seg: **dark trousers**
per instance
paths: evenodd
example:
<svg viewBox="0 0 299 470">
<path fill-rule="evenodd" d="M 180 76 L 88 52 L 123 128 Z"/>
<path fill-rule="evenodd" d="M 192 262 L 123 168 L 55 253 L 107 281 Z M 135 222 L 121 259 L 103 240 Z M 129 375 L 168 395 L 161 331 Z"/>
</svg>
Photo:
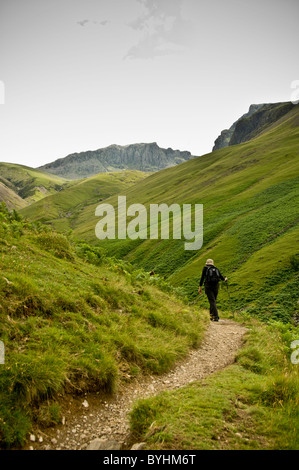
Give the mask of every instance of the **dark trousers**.
<svg viewBox="0 0 299 470">
<path fill-rule="evenodd" d="M 205 287 L 205 292 L 208 298 L 210 306 L 210 315 L 211 319 L 218 320 L 219 318 L 216 302 L 219 289 L 219 284 L 218 282 L 214 284 L 206 284 Z"/>
</svg>

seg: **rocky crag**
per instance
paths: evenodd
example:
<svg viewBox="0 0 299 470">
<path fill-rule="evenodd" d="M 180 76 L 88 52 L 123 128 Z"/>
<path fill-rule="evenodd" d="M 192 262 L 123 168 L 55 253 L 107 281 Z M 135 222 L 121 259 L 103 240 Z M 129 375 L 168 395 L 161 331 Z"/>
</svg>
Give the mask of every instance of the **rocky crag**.
<svg viewBox="0 0 299 470">
<path fill-rule="evenodd" d="M 89 151 L 71 154 L 39 168 L 39 170 L 71 179 L 85 178 L 101 172 L 114 171 L 129 169 L 151 172 L 158 171 L 165 168 L 173 166 L 193 158 L 189 151 L 174 150 L 170 148 L 165 149 L 161 148 L 155 143 L 145 143 L 126 145 L 128 146 L 113 145 L 93 151 Z"/>
<path fill-rule="evenodd" d="M 283 103 L 259 104 L 254 104 L 249 107 L 249 111 L 242 116 L 228 129 L 223 130 L 214 143 L 213 151 L 217 150 L 221 148 L 245 142 L 255 137 L 262 132 L 269 126 L 278 120 L 292 109 L 295 106 L 290 102 Z"/>
</svg>

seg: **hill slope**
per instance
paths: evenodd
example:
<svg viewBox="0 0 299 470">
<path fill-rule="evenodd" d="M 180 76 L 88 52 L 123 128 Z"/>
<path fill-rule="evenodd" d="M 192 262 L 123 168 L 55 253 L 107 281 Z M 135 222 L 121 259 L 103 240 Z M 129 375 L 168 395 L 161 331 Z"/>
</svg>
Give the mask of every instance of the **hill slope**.
<svg viewBox="0 0 299 470">
<path fill-rule="evenodd" d="M 10 210 L 11 209 L 18 209 L 22 208 L 26 206 L 26 201 L 21 198 L 15 191 L 2 182 L 0 180 L 0 202 L 4 202 Z"/>
<path fill-rule="evenodd" d="M 200 342 L 207 318 L 205 313 L 200 314 L 184 304 L 172 293 L 163 292 L 151 282 L 151 278 L 144 273 L 124 270 L 121 266 L 104 257 L 101 251 L 84 244 L 73 244 L 64 236 L 54 232 L 47 227 L 32 225 L 22 221 L 17 213 L 10 213 L 1 204 L 0 209 L 0 338 L 5 347 L 5 361 L 1 363 L 0 386 L 0 447 L 22 444 L 30 431 L 33 421 L 39 426 L 52 425 L 60 421 L 59 400 L 64 393 L 81 394 L 87 391 L 101 393 L 114 391 L 120 386 L 143 372 L 155 374 L 164 372 Z"/>
<path fill-rule="evenodd" d="M 73 185 L 67 188 L 62 191 L 47 197 L 33 204 L 31 208 L 22 212 L 23 216 L 28 217 L 37 221 L 50 223 L 57 230 L 65 230 L 74 229 L 78 224 L 78 219 L 82 211 L 84 212 L 88 206 L 98 204 L 103 200 L 113 195 L 126 190 L 135 183 L 145 178 L 145 173 L 139 171 L 127 170 L 111 173 L 101 173 L 86 179 L 73 181 Z"/>
<path fill-rule="evenodd" d="M 175 150 L 170 148 L 166 149 L 161 148 L 155 143 L 141 143 L 124 146 L 114 145 L 93 151 L 82 152 L 72 154 L 48 164 L 41 166 L 39 169 L 53 174 L 72 179 L 85 178 L 101 172 L 114 171 L 126 169 L 145 171 L 157 171 L 164 168 L 176 165 L 192 158 L 191 152 Z"/>
<path fill-rule="evenodd" d="M 15 208 L 20 208 L 39 200 L 49 195 L 53 194 L 71 184 L 66 179 L 44 173 L 40 171 L 27 166 L 1 162 L 0 165 L 0 183 L 2 183 L 2 191 L 0 194 L 0 202 L 4 202 L 8 204 L 8 206 Z"/>
<path fill-rule="evenodd" d="M 137 265 L 166 277 L 176 286 L 183 286 L 191 299 L 195 298 L 202 268 L 207 257 L 212 257 L 230 280 L 233 306 L 238 309 L 251 307 L 265 318 L 279 318 L 289 321 L 296 309 L 297 256 L 298 228 L 298 190 L 299 170 L 298 165 L 299 117 L 298 105 L 258 136 L 245 143 L 224 148 L 174 167 L 155 173 L 126 191 L 127 205 L 138 202 L 148 207 L 152 203 L 204 204 L 204 244 L 199 251 L 184 251 L 184 240 L 105 240 L 99 243 L 116 257 L 123 257 Z M 95 244 L 100 242 L 95 238 L 95 227 L 98 220 L 95 216 L 96 203 L 81 211 L 74 227 L 74 235 L 86 239 Z M 229 305 L 226 293 L 219 297 L 225 307 Z M 117 208 L 117 196 L 105 200 Z M 30 208 L 25 208 L 26 214 L 30 217 Z"/>
</svg>

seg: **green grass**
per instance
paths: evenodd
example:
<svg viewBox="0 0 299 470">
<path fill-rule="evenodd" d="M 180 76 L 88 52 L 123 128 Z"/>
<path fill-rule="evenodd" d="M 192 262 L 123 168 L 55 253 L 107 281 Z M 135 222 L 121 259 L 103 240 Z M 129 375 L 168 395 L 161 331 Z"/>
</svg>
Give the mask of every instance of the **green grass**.
<svg viewBox="0 0 299 470">
<path fill-rule="evenodd" d="M 190 300 L 194 301 L 202 269 L 207 258 L 213 258 L 223 273 L 229 277 L 234 305 L 238 310 L 250 305 L 244 300 L 250 297 L 250 304 L 253 313 L 258 314 L 260 310 L 255 308 L 254 300 L 258 299 L 263 288 L 269 289 L 269 279 L 277 279 L 268 292 L 270 301 L 264 305 L 269 317 L 273 314 L 277 315 L 280 309 L 285 310 L 281 318 L 290 322 L 296 306 L 294 302 L 286 310 L 281 297 L 277 296 L 279 288 L 288 289 L 287 283 L 292 282 L 296 286 L 299 272 L 291 268 L 290 261 L 298 251 L 298 208 L 299 199 L 298 186 L 299 176 L 298 155 L 299 129 L 298 125 L 299 105 L 292 110 L 258 137 L 246 143 L 221 149 L 172 168 L 166 169 L 152 175 L 128 189 L 126 193 L 128 207 L 131 203 L 140 202 L 148 208 L 151 203 L 190 203 L 202 203 L 204 208 L 204 243 L 200 251 L 184 251 L 184 240 L 106 240 L 99 243 L 111 254 L 123 258 L 137 266 L 155 272 L 169 280 L 173 285 L 183 287 Z M 73 234 L 94 244 L 99 244 L 94 232 L 97 219 L 94 214 L 95 204 L 83 210 L 74 227 Z M 288 282 L 277 278 L 277 272 L 290 270 L 292 279 L 288 278 Z M 117 209 L 117 196 L 105 200 Z M 198 305 L 206 305 L 204 297 Z M 250 293 L 260 291 L 254 298 Z"/>
<path fill-rule="evenodd" d="M 203 309 L 208 306 L 206 296 L 196 298 L 201 271 L 206 259 L 211 257 L 229 279 L 230 298 L 223 284 L 219 294 L 219 307 L 227 312 L 230 308 L 251 327 L 246 346 L 240 353 L 236 364 L 202 382 L 137 405 L 132 417 L 132 429 L 138 439 L 146 439 L 150 448 L 187 448 L 281 449 L 298 448 L 298 368 L 289 365 L 290 324 L 296 316 L 298 296 L 298 161 L 299 123 L 297 106 L 281 120 L 255 139 L 240 145 L 226 148 L 159 172 L 139 181 L 140 174 L 101 175 L 79 182 L 22 210 L 30 222 L 21 219 L 15 211 L 9 214 L 3 206 L 0 212 L 0 339 L 5 345 L 5 365 L 0 366 L 0 437 L 3 447 L 15 446 L 23 443 L 34 421 L 48 423 L 59 421 L 59 406 L 55 401 L 59 392 L 83 393 L 88 390 L 113 393 L 121 381 L 140 373 L 158 374 L 167 371 L 192 348 L 199 344 L 208 318 Z M 118 193 L 127 196 L 127 204 L 139 202 L 147 207 L 152 203 L 204 203 L 204 246 L 197 252 L 185 251 L 181 240 L 113 240 L 98 243 L 94 233 L 96 223 L 95 210 L 101 199 L 116 206 Z M 177 297 L 181 293 L 197 303 L 189 307 Z M 270 324 L 266 327 L 251 321 L 253 315 Z M 153 269 L 157 276 L 147 275 Z M 46 228 L 41 222 L 52 224 Z M 60 233 L 52 231 L 54 225 Z M 71 237 L 66 232 L 73 229 Z M 27 189 L 32 189 L 32 180 Z"/>
<path fill-rule="evenodd" d="M 265 318 L 280 317 L 286 322 L 291 321 L 296 305 L 293 301 L 285 306 L 283 296 L 279 296 L 279 289 L 290 290 L 290 282 L 297 291 L 298 272 L 291 267 L 291 259 L 297 254 L 298 230 L 298 184 L 299 178 L 298 153 L 299 131 L 298 123 L 299 105 L 254 139 L 239 145 L 227 147 L 154 174 L 126 189 L 122 188 L 121 193 L 127 197 L 127 206 L 138 201 L 148 208 L 151 203 L 187 203 L 191 204 L 202 203 L 204 208 L 204 244 L 199 251 L 184 251 L 184 240 L 106 240 L 99 242 L 95 236 L 96 217 L 95 210 L 99 200 L 80 210 L 67 224 L 65 217 L 55 221 L 57 229 L 65 229 L 71 226 L 74 236 L 105 248 L 108 254 L 125 260 L 148 271 L 153 270 L 175 286 L 183 287 L 190 301 L 195 299 L 202 268 L 207 258 L 213 258 L 223 273 L 228 276 L 231 287 L 232 301 L 235 309 L 251 308 L 251 313 L 260 314 Z M 21 211 L 32 220 L 39 219 L 53 223 L 53 215 L 47 199 Z M 117 208 L 117 193 L 104 201 Z M 262 310 L 259 304 L 264 287 L 267 291 L 267 303 L 263 302 Z M 287 282 L 277 277 L 277 272 L 290 272 Z M 227 308 L 227 300 L 224 295 L 220 299 L 220 307 Z M 206 300 L 203 296 L 197 305 L 206 306 Z M 271 278 L 276 280 L 269 289 Z"/>
<path fill-rule="evenodd" d="M 108 254 L 131 262 L 136 267 L 154 271 L 177 287 L 182 287 L 190 300 L 195 300 L 201 272 L 207 258 L 212 258 L 224 274 L 229 277 L 233 307 L 238 310 L 248 308 L 253 314 L 261 316 L 265 319 L 279 317 L 286 322 L 291 322 L 297 305 L 290 293 L 291 289 L 298 291 L 298 271 L 291 266 L 291 260 L 298 252 L 298 189 L 299 173 L 298 156 L 299 128 L 299 105 L 253 139 L 242 144 L 227 147 L 176 166 L 155 173 L 130 187 L 123 188 L 104 201 L 117 208 L 117 196 L 120 192 L 127 197 L 127 205 L 138 202 L 144 204 L 147 210 L 152 203 L 204 204 L 204 236 L 203 247 L 197 251 L 185 251 L 184 240 L 106 240 L 99 242 L 95 236 L 95 227 L 98 220 L 95 216 L 95 209 L 99 202 L 90 200 L 86 207 L 79 206 L 67 219 L 63 211 L 52 213 L 53 205 L 50 197 L 21 211 L 31 220 L 49 221 L 62 231 L 71 227 L 75 238 L 84 239 L 94 245 L 104 247 Z M 227 308 L 227 295 L 219 297 L 220 307 Z M 278 272 L 289 273 L 287 280 L 277 277 Z M 206 307 L 205 297 L 198 300 L 198 305 Z M 52 200 L 60 198 L 67 204 L 62 193 L 54 196 Z M 80 191 L 77 186 L 68 191 L 74 195 Z M 279 294 L 280 290 L 286 291 L 288 299 L 286 303 L 284 296 Z M 263 289 L 268 292 L 263 300 Z"/>
<path fill-rule="evenodd" d="M 88 207 L 100 204 L 100 202 L 114 194 L 125 191 L 131 186 L 145 177 L 145 173 L 138 171 L 131 171 L 127 170 L 113 173 L 101 173 L 86 179 L 72 181 L 71 186 L 36 203 L 29 207 L 24 209 L 23 216 L 38 221 L 49 224 L 57 230 L 62 231 L 66 231 L 74 229 L 79 225 L 84 224 L 84 215 Z"/>
<path fill-rule="evenodd" d="M 25 204 L 30 204 L 57 192 L 71 184 L 68 180 L 57 176 L 48 174 L 33 168 L 22 165 L 0 162 L 0 181 L 24 200 Z M 3 203 L 7 201 L 2 198 Z"/>
<path fill-rule="evenodd" d="M 26 206 L 27 205 L 26 201 L 21 198 L 16 192 L 1 181 L 1 176 L 0 178 L 0 202 L 5 202 L 6 205 L 11 209 L 17 209 L 17 210 Z"/>
<path fill-rule="evenodd" d="M 299 450 L 299 419 L 298 410 L 299 384 L 298 365 L 292 365 L 290 361 L 290 341 L 292 334 L 288 328 L 278 325 L 266 326 L 256 321 L 246 321 L 249 328 L 244 348 L 240 350 L 235 363 L 222 371 L 218 372 L 199 382 L 195 382 L 177 391 L 164 392 L 155 397 L 138 401 L 135 405 L 130 416 L 132 439 L 146 442 L 146 449 L 180 450 Z M 288 330 L 287 339 L 283 337 Z"/>
<path fill-rule="evenodd" d="M 59 420 L 58 395 L 66 392 L 81 394 L 87 391 L 114 393 L 122 381 L 139 374 L 155 374 L 169 370 L 177 360 L 185 356 L 189 350 L 199 344 L 207 321 L 207 315 L 198 313 L 194 307 L 189 307 L 172 292 L 170 287 L 158 278 L 153 279 L 141 270 L 135 271 L 127 264 L 107 258 L 101 250 L 91 247 L 84 242 L 74 244 L 67 237 L 37 223 L 28 224 L 14 211 L 10 213 L 2 204 L 0 212 L 0 338 L 5 345 L 5 364 L 0 366 L 0 439 L 2 447 L 22 445 L 34 422 L 45 423 Z M 153 284 L 160 284 L 163 291 Z"/>
</svg>

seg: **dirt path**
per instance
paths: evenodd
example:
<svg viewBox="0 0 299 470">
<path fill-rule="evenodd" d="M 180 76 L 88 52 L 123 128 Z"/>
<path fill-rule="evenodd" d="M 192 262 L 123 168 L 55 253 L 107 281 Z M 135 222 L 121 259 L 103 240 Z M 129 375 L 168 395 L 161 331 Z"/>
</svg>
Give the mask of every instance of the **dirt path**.
<svg viewBox="0 0 299 470">
<path fill-rule="evenodd" d="M 199 380 L 216 371 L 222 369 L 233 362 L 237 351 L 241 346 L 246 328 L 235 322 L 225 319 L 218 322 L 211 322 L 200 348 L 191 352 L 186 359 L 179 364 L 175 369 L 161 376 L 148 377 L 129 384 L 113 398 L 102 398 L 88 394 L 84 397 L 68 397 L 64 407 L 64 417 L 61 425 L 43 430 L 35 429 L 25 449 L 64 450 L 85 449 L 96 438 L 118 441 L 127 449 L 129 437 L 128 413 L 136 399 L 154 395 L 164 390 L 176 389 L 194 381 Z"/>
</svg>

